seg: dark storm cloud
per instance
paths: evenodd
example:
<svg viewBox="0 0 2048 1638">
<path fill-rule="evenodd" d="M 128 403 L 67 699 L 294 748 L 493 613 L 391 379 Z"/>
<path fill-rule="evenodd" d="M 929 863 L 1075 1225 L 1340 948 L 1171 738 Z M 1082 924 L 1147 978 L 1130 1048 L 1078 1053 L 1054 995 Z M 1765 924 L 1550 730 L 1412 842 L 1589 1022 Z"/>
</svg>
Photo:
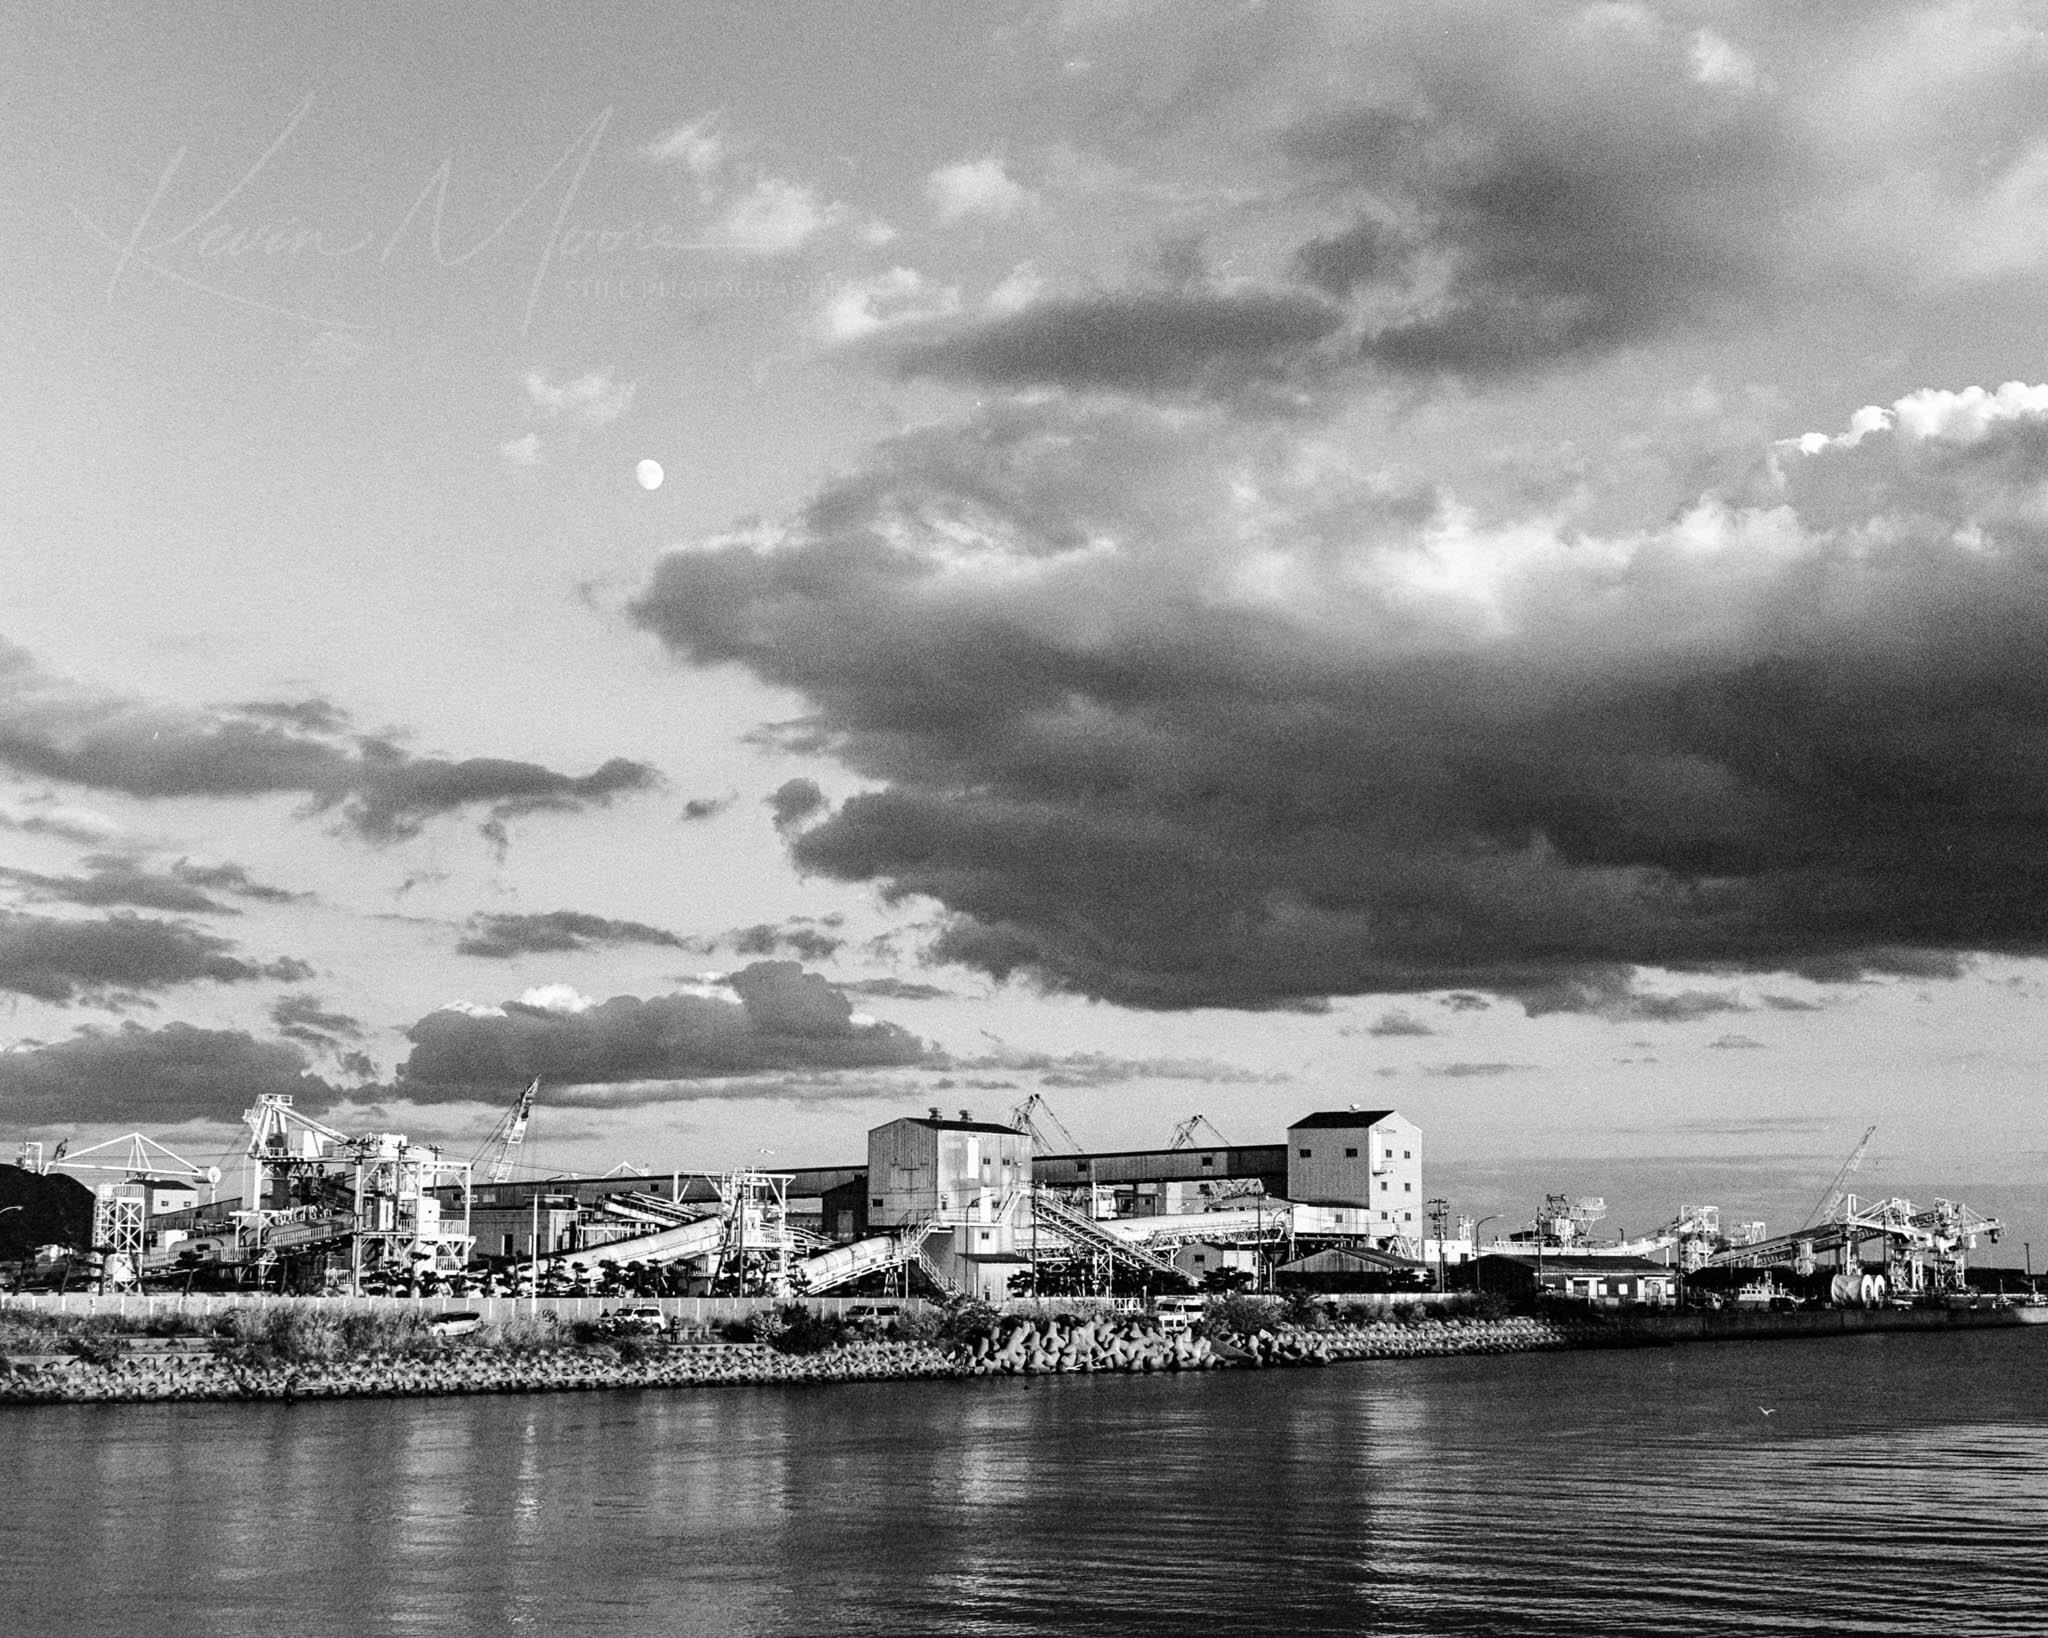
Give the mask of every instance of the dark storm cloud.
<svg viewBox="0 0 2048 1638">
<path fill-rule="evenodd" d="M 258 964 L 236 958 L 232 942 L 181 923 L 120 913 L 100 920 L 65 920 L 0 911 L 0 988 L 46 1002 L 66 1003 L 76 999 L 149 992 L 198 981 L 236 983 L 268 978 L 291 982 L 310 976 L 311 968 L 291 957 Z"/>
<path fill-rule="evenodd" d="M 940 335 L 921 334 L 893 345 L 887 356 L 903 376 L 926 375 L 983 386 L 1105 388 L 1144 392 L 1224 391 L 1284 374 L 1308 350 L 1343 324 L 1342 310 L 1315 292 L 1210 293 L 1183 289 L 1044 298 L 1017 312 L 949 326 Z"/>
<path fill-rule="evenodd" d="M 26 834 L 45 835 L 87 846 L 100 845 L 108 839 L 111 827 L 95 816 L 71 812 L 46 805 L 11 811 L 0 811 L 0 826 Z"/>
<path fill-rule="evenodd" d="M 550 1094 L 551 1103 L 582 1109 L 605 1110 L 637 1109 L 674 1101 L 729 1103 L 761 1102 L 811 1106 L 892 1104 L 899 1112 L 926 1107 L 922 1086 L 910 1077 L 859 1074 L 835 1069 L 768 1075 L 748 1075 L 708 1080 L 601 1083 L 564 1087 Z"/>
<path fill-rule="evenodd" d="M 1534 1008 L 1677 1022 L 1743 1006 L 1721 991 L 1637 992 L 1629 968 L 1796 972 L 1821 981 L 1955 974 L 1965 951 L 2048 952 L 2048 661 L 2048 541 L 2031 501 L 2048 412 L 2016 388 L 1994 396 L 1917 395 L 1855 436 L 1776 448 L 1742 484 L 1637 539 L 1568 539 L 1540 529 L 1496 537 L 1388 491 L 1331 480 L 1295 490 L 1257 433 L 1185 413 L 1176 421 L 1043 405 L 990 411 L 951 431 L 910 434 L 820 497 L 773 543 L 721 542 L 666 558 L 634 611 L 684 659 L 736 663 L 808 698 L 821 744 L 870 786 L 791 836 L 801 869 L 935 900 L 953 913 L 931 957 L 1132 1005 L 1272 1007 L 1330 995 L 1451 989 L 1526 996 Z"/>
<path fill-rule="evenodd" d="M 414 836 L 429 817 L 473 807 L 489 807 L 489 825 L 536 812 L 567 812 L 607 804 L 617 796 L 649 790 L 659 782 L 647 765 L 615 757 L 587 776 L 570 776 L 529 763 L 491 757 L 452 761 L 434 758 L 398 758 L 379 756 L 349 788 L 349 794 L 336 800 L 346 822 L 371 840 L 391 840 Z"/>
<path fill-rule="evenodd" d="M 360 1021 L 347 1014 L 326 1009 L 315 996 L 301 993 L 282 996 L 272 1005 L 270 1016 L 283 1036 L 322 1048 L 334 1048 L 342 1042 L 360 1040 L 364 1029 Z"/>
<path fill-rule="evenodd" d="M 1465 1062 L 1461 1061 L 1423 1067 L 1423 1073 L 1428 1076 L 1451 1079 L 1490 1078 L 1531 1070 L 1535 1065 L 1505 1062 Z"/>
<path fill-rule="evenodd" d="M 202 867 L 180 859 L 166 873 L 150 869 L 137 858 L 120 854 L 94 854 L 81 859 L 85 875 L 54 876 L 13 869 L 0 869 L 0 882 L 12 883 L 33 901 L 68 903 L 97 908 L 125 906 L 175 913 L 239 914 L 237 910 L 213 897 L 206 888 L 270 902 L 290 902 L 296 895 L 252 881 L 241 867 L 229 864 Z"/>
<path fill-rule="evenodd" d="M 893 977 L 882 977 L 843 984 L 839 985 L 846 993 L 885 999 L 912 1000 L 927 1000 L 952 998 L 955 992 L 927 983 L 905 980 Z"/>
<path fill-rule="evenodd" d="M 1364 358 L 1403 373 L 1501 375 L 1600 353 L 1686 324 L 1743 290 L 1753 295 L 1773 269 L 1770 223 L 1814 178 L 1797 174 L 1773 104 L 1692 82 L 1666 40 L 1616 31 L 1596 48 L 1558 38 L 1568 30 L 1515 25 L 1499 49 L 1475 49 L 1469 36 L 1447 53 L 1416 52 L 1407 82 L 1383 102 L 1311 118 L 1288 135 L 1287 153 L 1338 211 L 1338 222 L 1300 247 L 1297 271 L 1327 295 L 1358 302 L 1375 315 L 1361 349 Z"/>
<path fill-rule="evenodd" d="M 220 903 L 194 883 L 175 873 L 166 875 L 149 870 L 137 860 L 125 856 L 97 855 L 83 859 L 86 875 L 54 876 L 0 867 L 0 881 L 12 885 L 32 901 L 68 903 L 97 908 L 125 906 L 175 913 L 234 914 L 233 907 Z"/>
<path fill-rule="evenodd" d="M 804 960 L 815 961 L 828 959 L 844 945 L 845 940 L 808 925 L 795 924 L 784 926 L 762 923 L 727 934 L 722 941 L 739 955 L 764 956 L 787 953 Z"/>
<path fill-rule="evenodd" d="M 115 1028 L 85 1028 L 67 1040 L 0 1054 L 0 1103 L 14 1123 L 25 1126 L 172 1125 L 190 1121 L 235 1122 L 260 1094 L 285 1094 L 316 1108 L 332 1101 L 332 1087 L 308 1074 L 298 1050 L 282 1043 L 259 1041 L 241 1031 L 204 1029 L 177 1022 L 152 1031 L 130 1022 Z"/>
<path fill-rule="evenodd" d="M 1090 1051 L 1060 1053 L 1004 1047 L 995 1052 L 968 1058 L 945 1058 L 944 1067 L 957 1072 L 1001 1071 L 1038 1074 L 1041 1085 L 1057 1088 L 1092 1088 L 1118 1085 L 1133 1081 L 1176 1080 L 1215 1085 L 1278 1085 L 1290 1083 L 1292 1076 L 1281 1072 L 1261 1073 L 1208 1058 L 1131 1058 Z"/>
<path fill-rule="evenodd" d="M 788 780 L 766 799 L 773 813 L 773 823 L 778 830 L 786 832 L 799 827 L 826 810 L 828 803 L 820 787 L 811 779 L 799 777 Z"/>
<path fill-rule="evenodd" d="M 686 801 L 680 817 L 685 822 L 698 822 L 714 817 L 731 805 L 735 798 L 730 796 L 715 798 L 693 798 Z"/>
<path fill-rule="evenodd" d="M 253 880 L 242 866 L 229 863 L 198 865 L 187 859 L 181 859 L 171 866 L 171 875 L 182 883 L 268 903 L 295 902 L 311 896 L 305 893 L 291 891 Z"/>
<path fill-rule="evenodd" d="M 1836 203 L 1848 178 L 1818 156 L 1808 122 L 1841 115 L 1839 86 L 1809 86 L 1816 104 L 1761 94 L 1744 52 L 1673 17 L 1552 8 L 1464 10 L 1377 6 L 1297 9 L 1297 18 L 1232 18 L 1241 48 L 1231 69 L 1150 133 L 1150 160 L 1169 171 L 1203 148 L 1253 169 L 1236 208 L 1216 204 L 1211 224 L 1265 244 L 1294 235 L 1285 281 L 1217 283 L 1184 237 L 1149 272 L 1166 286 L 1049 291 L 1012 310 L 900 322 L 864 342 L 897 372 L 991 389 L 1056 389 L 1229 399 L 1268 385 L 1317 399 L 1366 377 L 1494 379 L 1568 366 L 1693 327 L 1768 294 L 1810 293 L 1841 275 L 1811 223 Z M 1797 60 L 1818 50 L 1796 23 L 1771 29 L 1778 54 Z M 1106 56 L 1153 62 L 1145 44 L 1124 38 Z"/>
<path fill-rule="evenodd" d="M 1722 1013 L 1750 1010 L 1738 997 L 1717 991 L 1691 990 L 1674 993 L 1647 992 L 1637 987 L 1628 971 L 1619 969 L 1575 974 L 1522 990 L 1517 997 L 1530 1017 L 1559 1013 L 1580 1013 L 1596 1015 L 1617 1022 L 1683 1023 Z"/>
<path fill-rule="evenodd" d="M 458 953 L 490 959 L 509 959 L 526 954 L 583 952 L 602 947 L 638 945 L 685 949 L 693 946 L 673 932 L 629 920 L 614 920 L 568 909 L 536 914 L 488 913 L 473 916 L 457 947 Z"/>
<path fill-rule="evenodd" d="M 1386 1038 L 1403 1037 L 1430 1037 L 1439 1033 L 1406 1011 L 1394 1010 L 1381 1015 L 1366 1031 L 1369 1036 Z"/>
<path fill-rule="evenodd" d="M 495 1015 L 443 1010 L 421 1019 L 408 1030 L 413 1049 L 400 1071 L 395 1094 L 426 1102 L 497 1093 L 499 1088 L 537 1075 L 561 1086 L 672 1082 L 668 1090 L 650 1090 L 637 1102 L 694 1096 L 693 1082 L 745 1075 L 923 1065 L 933 1060 L 929 1047 L 893 1023 L 855 1021 L 851 1004 L 837 988 L 791 962 L 759 962 L 729 976 L 730 997 L 683 994 L 645 998 L 621 996 L 573 1013 L 507 1002 Z"/>
<path fill-rule="evenodd" d="M 339 712 L 323 701 L 294 706 L 270 704 L 198 712 L 97 693 L 43 672 L 25 652 L 0 645 L 0 764 L 30 775 L 143 798 L 302 795 L 313 812 L 335 811 L 359 835 L 378 842 L 407 838 L 439 815 L 482 808 L 490 825 L 536 811 L 575 811 L 655 786 L 655 771 L 640 763 L 614 758 L 589 775 L 571 776 L 532 763 L 500 758 L 451 759 L 415 756 L 385 737 L 351 733 Z"/>
</svg>

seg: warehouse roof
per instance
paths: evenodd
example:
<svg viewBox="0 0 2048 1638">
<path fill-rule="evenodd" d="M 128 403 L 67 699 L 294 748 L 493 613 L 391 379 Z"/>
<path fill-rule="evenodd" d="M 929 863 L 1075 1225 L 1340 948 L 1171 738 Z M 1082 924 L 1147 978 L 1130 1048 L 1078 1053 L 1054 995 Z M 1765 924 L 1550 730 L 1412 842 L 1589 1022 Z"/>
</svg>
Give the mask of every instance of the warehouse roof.
<svg viewBox="0 0 2048 1638">
<path fill-rule="evenodd" d="M 1420 1261 L 1388 1253 L 1353 1247 L 1338 1247 L 1317 1252 L 1280 1266 L 1275 1272 L 1294 1274 L 1335 1274 L 1357 1272 L 1408 1272 L 1424 1269 L 1426 1265 Z"/>
<path fill-rule="evenodd" d="M 1291 1124 L 1288 1131 L 1310 1128 L 1359 1128 L 1372 1126 L 1394 1115 L 1394 1110 L 1365 1111 L 1350 1110 L 1346 1111 L 1325 1111 L 1313 1113 Z"/>
</svg>

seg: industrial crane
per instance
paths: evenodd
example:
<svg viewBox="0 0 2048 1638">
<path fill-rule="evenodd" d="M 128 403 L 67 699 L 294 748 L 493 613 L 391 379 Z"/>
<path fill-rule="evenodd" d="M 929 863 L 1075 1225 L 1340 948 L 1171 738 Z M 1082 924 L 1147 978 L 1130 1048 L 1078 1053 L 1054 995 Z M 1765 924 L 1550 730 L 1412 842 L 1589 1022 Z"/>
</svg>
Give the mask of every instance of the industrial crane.
<svg viewBox="0 0 2048 1638">
<path fill-rule="evenodd" d="M 1219 1146 L 1230 1148 L 1230 1140 L 1204 1115 L 1198 1113 L 1189 1116 L 1174 1128 L 1169 1146 L 1170 1150 L 1192 1149 L 1198 1147 L 1197 1139 L 1201 1128 L 1205 1127 Z"/>
<path fill-rule="evenodd" d="M 1046 1154 L 1058 1153 L 1075 1154 L 1083 1152 L 1083 1147 L 1062 1123 L 1041 1094 L 1033 1092 L 1025 1101 L 1010 1112 L 1009 1124 L 1031 1137 L 1034 1152 Z M 1044 1131 L 1037 1123 L 1034 1115 L 1041 1115 L 1065 1144 L 1065 1149 L 1057 1149 L 1047 1138 Z"/>
<path fill-rule="evenodd" d="M 1804 1228 L 1832 1219 L 1845 1198 L 1847 1181 L 1859 1168 L 1877 1127 L 1874 1122 L 1866 1130 L 1805 1221 Z"/>
<path fill-rule="evenodd" d="M 471 1162 L 472 1170 L 483 1182 L 493 1185 L 504 1183 L 510 1178 L 516 1156 L 525 1136 L 534 1100 L 542 1082 L 537 1076 L 513 1103 Z"/>
</svg>

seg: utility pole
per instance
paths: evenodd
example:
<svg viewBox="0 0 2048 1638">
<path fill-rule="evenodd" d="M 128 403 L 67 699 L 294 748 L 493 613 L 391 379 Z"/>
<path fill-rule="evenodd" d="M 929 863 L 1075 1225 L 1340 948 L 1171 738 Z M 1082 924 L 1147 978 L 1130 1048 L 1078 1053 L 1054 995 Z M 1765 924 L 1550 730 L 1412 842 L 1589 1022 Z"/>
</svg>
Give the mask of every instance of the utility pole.
<svg viewBox="0 0 2048 1638">
<path fill-rule="evenodd" d="M 1437 1256 L 1437 1291 L 1442 1295 L 1447 1289 L 1445 1234 L 1449 1210 L 1447 1200 L 1442 1197 L 1434 1197 L 1425 1204 L 1435 1233 Z"/>
</svg>

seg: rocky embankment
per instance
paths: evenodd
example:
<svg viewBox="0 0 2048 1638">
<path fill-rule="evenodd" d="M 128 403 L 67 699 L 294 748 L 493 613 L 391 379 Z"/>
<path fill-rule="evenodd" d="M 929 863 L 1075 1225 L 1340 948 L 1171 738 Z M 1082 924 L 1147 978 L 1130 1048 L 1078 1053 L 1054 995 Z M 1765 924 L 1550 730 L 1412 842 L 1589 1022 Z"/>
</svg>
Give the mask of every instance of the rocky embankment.
<svg viewBox="0 0 2048 1638">
<path fill-rule="evenodd" d="M 941 1348 L 927 1343 L 860 1343 L 815 1354 L 786 1354 L 761 1343 L 649 1348 L 626 1357 L 611 1349 L 561 1348 L 526 1352 L 450 1347 L 436 1351 L 317 1362 L 279 1363 L 200 1355 L 118 1358 L 101 1365 L 71 1358 L 17 1359 L 0 1368 L 0 1404 L 177 1400 L 282 1400 L 703 1386 L 732 1383 L 863 1381 L 958 1376 L 958 1362 Z"/>
<path fill-rule="evenodd" d="M 1011 1316 L 976 1337 L 944 1343 L 868 1341 L 808 1354 L 782 1352 L 766 1344 L 654 1345 L 626 1350 L 575 1347 L 529 1350 L 448 1346 L 427 1351 L 288 1363 L 210 1352 L 119 1354 L 99 1361 L 55 1355 L 0 1360 L 0 1405 L 94 1402 L 314 1399 L 946 1378 L 1086 1372 L 1134 1373 L 1313 1365 L 1343 1361 L 1641 1344 L 1643 1339 L 1596 1322 L 1457 1318 L 1310 1329 L 1270 1327 L 1245 1338 L 1212 1340 L 1190 1333 L 1168 1336 L 1146 1320 Z"/>
<path fill-rule="evenodd" d="M 1215 1368 L 1226 1362 L 1223 1355 L 1208 1339 L 1185 1332 L 1169 1337 L 1156 1326 L 1136 1319 L 1099 1320 L 1054 1316 L 1042 1318 L 1008 1317 L 988 1332 L 957 1346 L 957 1357 L 966 1375 L 1112 1371 L 1140 1373 Z"/>
</svg>

